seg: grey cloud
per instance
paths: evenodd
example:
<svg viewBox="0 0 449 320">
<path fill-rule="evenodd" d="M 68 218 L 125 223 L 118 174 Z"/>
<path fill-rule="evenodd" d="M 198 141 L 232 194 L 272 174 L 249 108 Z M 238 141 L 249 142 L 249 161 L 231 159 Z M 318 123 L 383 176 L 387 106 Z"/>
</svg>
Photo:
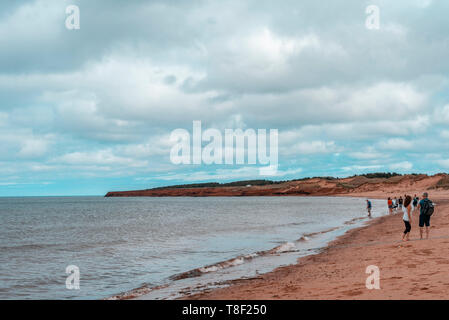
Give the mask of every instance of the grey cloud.
<svg viewBox="0 0 449 320">
<path fill-rule="evenodd" d="M 56 0 L 16 1 L 4 0 L 0 4 L 0 131 L 3 136 L 2 160 L 31 162 L 34 157 L 42 160 L 30 166 L 51 173 L 56 164 L 47 164 L 53 158 L 85 162 L 77 169 L 87 173 L 105 163 L 108 170 L 121 168 L 124 174 L 126 164 L 139 157 L 155 159 L 151 166 L 162 166 L 167 146 L 163 137 L 176 128 L 191 128 L 192 120 L 202 120 L 204 127 L 226 127 L 277 128 L 288 136 L 282 135 L 281 147 L 291 152 L 294 145 L 300 151 L 290 153 L 288 160 L 298 157 L 303 167 L 319 165 L 323 172 L 339 164 L 339 158 L 301 158 L 301 152 L 349 152 L 367 163 L 346 164 L 362 166 L 377 165 L 372 158 L 362 159 L 360 153 L 369 145 L 375 145 L 381 137 L 423 142 L 417 138 L 439 137 L 448 116 L 449 61 L 446 57 L 449 50 L 449 24 L 445 13 L 449 11 L 449 3 L 442 1 L 376 1 L 381 11 L 381 29 L 373 32 L 365 28 L 365 7 L 372 2 L 355 0 L 334 0 L 322 5 L 313 0 L 260 1 L 121 1 Z M 81 30 L 71 31 L 64 28 L 65 5 L 77 3 L 81 10 Z M 382 163 L 385 167 L 404 161 L 390 151 L 388 162 Z M 432 143 L 426 151 L 447 148 L 445 140 Z M 414 164 L 425 160 L 413 154 Z M 58 171 L 68 168 L 58 162 Z M 89 159 L 99 160 L 89 167 Z M 104 152 L 96 159 L 95 150 Z M 155 152 L 147 152 L 152 145 Z M 147 164 L 136 160 L 135 164 Z"/>
</svg>

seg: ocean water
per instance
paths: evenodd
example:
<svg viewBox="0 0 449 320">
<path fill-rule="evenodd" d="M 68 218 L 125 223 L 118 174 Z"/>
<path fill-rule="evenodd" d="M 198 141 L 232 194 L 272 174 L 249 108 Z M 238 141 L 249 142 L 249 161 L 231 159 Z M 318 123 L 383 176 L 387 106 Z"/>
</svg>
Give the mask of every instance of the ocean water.
<svg viewBox="0 0 449 320">
<path fill-rule="evenodd" d="M 361 225 L 367 221 L 365 199 L 329 197 L 278 197 L 136 198 L 70 197 L 27 197 L 23 198 L 0 198 L 0 299 L 97 299 L 134 296 L 147 299 L 165 299 L 175 298 L 182 294 L 227 285 L 229 280 L 245 277 L 253 277 L 282 265 L 294 263 L 298 257 L 313 253 L 349 229 Z M 78 266 L 80 273 L 80 290 L 71 290 L 66 288 L 66 268 L 70 265 Z M 387 214 L 386 201 L 373 200 L 373 217 Z"/>
</svg>

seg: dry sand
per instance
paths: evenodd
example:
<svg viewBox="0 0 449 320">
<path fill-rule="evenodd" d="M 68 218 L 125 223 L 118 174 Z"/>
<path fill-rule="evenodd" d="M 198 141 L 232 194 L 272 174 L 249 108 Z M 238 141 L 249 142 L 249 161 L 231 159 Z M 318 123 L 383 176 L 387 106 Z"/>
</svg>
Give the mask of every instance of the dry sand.
<svg viewBox="0 0 449 320">
<path fill-rule="evenodd" d="M 401 213 L 374 219 L 368 226 L 352 230 L 333 242 L 319 254 L 301 258 L 296 265 L 282 267 L 253 280 L 239 280 L 229 287 L 209 291 L 184 298 L 192 299 L 315 299 L 449 299 L 449 275 L 449 198 L 446 191 L 430 191 L 430 197 L 437 205 L 431 220 L 430 240 L 419 240 L 418 213 L 413 213 L 410 242 L 401 242 L 404 226 Z M 380 289 L 367 290 L 365 283 L 367 278 L 366 269 L 370 264 L 380 268 Z M 351 196 L 367 196 L 371 198 L 384 198 L 394 190 L 385 190 L 381 191 L 352 194 Z M 422 193 L 421 185 L 416 184 L 409 194 Z M 398 196 L 405 193 L 399 187 L 394 194 Z"/>
</svg>

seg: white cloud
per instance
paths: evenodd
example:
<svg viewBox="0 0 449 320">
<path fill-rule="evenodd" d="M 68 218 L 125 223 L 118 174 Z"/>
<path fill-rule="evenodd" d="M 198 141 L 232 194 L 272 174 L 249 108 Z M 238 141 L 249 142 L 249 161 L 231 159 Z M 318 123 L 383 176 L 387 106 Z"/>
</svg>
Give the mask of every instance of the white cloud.
<svg viewBox="0 0 449 320">
<path fill-rule="evenodd" d="M 426 96 L 411 85 L 406 83 L 381 82 L 372 86 L 355 91 L 349 95 L 347 100 L 336 105 L 341 109 L 355 113 L 361 117 L 364 116 L 370 119 L 374 116 L 378 119 L 389 117 L 393 117 L 399 119 L 405 115 L 419 111 L 419 108 L 426 102 Z"/>
<path fill-rule="evenodd" d="M 445 168 L 449 168 L 449 159 L 444 159 L 440 160 L 437 160 L 436 163 Z"/>
<path fill-rule="evenodd" d="M 180 180 L 193 182 L 196 181 L 213 181 L 228 180 L 249 179 L 247 180 L 256 179 L 260 179 L 265 178 L 260 176 L 260 167 L 253 166 L 249 167 L 243 167 L 235 169 L 217 169 L 209 171 L 199 171 L 191 172 L 188 174 L 180 173 L 176 174 L 174 173 L 170 173 L 166 175 L 157 176 L 156 178 L 158 179 L 170 181 L 171 180 Z M 270 178 L 279 178 L 289 176 L 293 176 L 302 172 L 302 168 L 296 168 L 294 169 L 280 170 L 278 169 L 275 174 L 271 175 L 270 174 Z"/>
<path fill-rule="evenodd" d="M 378 152 L 369 151 L 361 152 L 358 151 L 354 152 L 350 152 L 349 155 L 350 156 L 353 158 L 363 160 L 380 159 L 387 158 L 390 156 L 389 155 L 384 153 Z"/>
<path fill-rule="evenodd" d="M 413 168 L 413 164 L 411 162 L 407 161 L 402 161 L 404 162 L 393 163 L 395 164 L 390 164 L 389 167 L 392 170 L 411 170 Z"/>
<path fill-rule="evenodd" d="M 59 157 L 52 160 L 52 162 L 57 163 L 71 165 L 92 166 L 96 165 L 103 166 L 114 166 L 137 167 L 144 167 L 149 166 L 148 161 L 137 160 L 132 158 L 121 157 L 116 155 L 110 150 L 101 150 L 94 152 L 75 152 L 69 153 Z"/>
<path fill-rule="evenodd" d="M 14 44 L 18 46 L 28 46 L 32 42 L 37 45 L 41 41 L 49 41 L 56 40 L 57 36 L 61 33 L 62 27 L 56 27 L 61 20 L 61 13 L 66 11 L 59 11 L 65 9 L 63 1 L 42 0 L 38 0 L 30 3 L 25 3 L 17 8 L 17 10 L 3 20 L 0 20 L 0 42 L 6 39 L 14 41 Z"/>
<path fill-rule="evenodd" d="M 297 154 L 298 156 L 303 155 L 332 153 L 337 152 L 342 149 L 337 146 L 334 141 L 321 141 L 317 141 L 303 142 L 299 142 L 288 148 L 282 153 L 287 154 Z"/>
<path fill-rule="evenodd" d="M 119 146 L 116 148 L 117 152 L 124 156 L 132 158 L 146 158 L 148 159 L 153 156 L 168 156 L 173 145 L 169 138 L 169 135 L 165 135 L 161 136 L 155 136 L 147 140 L 149 141 L 144 143 L 138 144 L 128 144 L 123 146 Z"/>
<path fill-rule="evenodd" d="M 348 166 L 342 167 L 342 170 L 349 172 L 357 172 L 371 170 L 377 170 L 382 168 L 384 166 L 380 165 L 351 165 L 353 166 Z"/>
<path fill-rule="evenodd" d="M 397 150 L 410 150 L 416 148 L 417 144 L 412 141 L 409 141 L 402 138 L 392 138 L 385 141 L 382 141 L 377 144 L 379 148 L 386 150 L 394 151 Z"/>
<path fill-rule="evenodd" d="M 396 23 L 388 23 L 383 26 L 382 25 L 382 30 L 384 30 L 388 32 L 390 32 L 398 36 L 402 36 L 400 37 L 406 36 L 408 31 L 407 28 L 400 24 Z"/>
<path fill-rule="evenodd" d="M 295 37 L 281 36 L 276 34 L 266 27 L 249 35 L 235 36 L 228 41 L 226 50 L 233 57 L 235 62 L 246 63 L 243 67 L 257 72 L 266 73 L 267 71 L 272 72 L 279 72 L 275 68 L 285 68 L 289 58 L 295 55 L 299 55 L 304 50 L 311 49 L 316 50 L 321 48 L 321 42 L 315 34 L 307 34 L 301 37 Z"/>
<path fill-rule="evenodd" d="M 0 112 L 0 126 L 6 126 L 7 122 L 9 116 L 8 113 L 4 112 Z"/>
<path fill-rule="evenodd" d="M 440 132 L 440 136 L 445 139 L 449 139 L 449 130 L 443 130 Z"/>
<path fill-rule="evenodd" d="M 449 104 L 446 104 L 446 105 L 436 108 L 433 115 L 433 119 L 432 119 L 434 123 L 448 125 L 449 123 Z"/>
<path fill-rule="evenodd" d="M 421 8 L 426 8 L 432 5 L 433 1 L 434 0 L 414 0 L 413 3 L 417 6 Z"/>
<path fill-rule="evenodd" d="M 48 146 L 48 142 L 44 140 L 35 139 L 31 139 L 24 142 L 23 142 L 20 150 L 18 154 L 21 157 L 38 157 L 42 156 L 47 152 Z"/>
</svg>

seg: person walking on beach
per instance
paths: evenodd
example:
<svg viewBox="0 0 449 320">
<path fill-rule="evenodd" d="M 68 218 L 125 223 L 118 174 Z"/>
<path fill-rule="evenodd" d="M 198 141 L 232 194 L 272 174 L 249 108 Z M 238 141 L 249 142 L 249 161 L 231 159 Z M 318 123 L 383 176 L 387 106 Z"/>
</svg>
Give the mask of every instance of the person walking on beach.
<svg viewBox="0 0 449 320">
<path fill-rule="evenodd" d="M 403 201 L 403 199 L 401 195 L 398 201 L 398 205 L 399 209 L 402 209 Z"/>
<path fill-rule="evenodd" d="M 405 196 L 404 204 L 403 209 L 403 220 L 405 225 L 405 229 L 402 238 L 403 241 L 409 241 L 409 236 L 411 229 L 412 218 L 411 213 L 411 200 L 412 202 L 411 196 Z"/>
<path fill-rule="evenodd" d="M 420 211 L 419 220 L 420 233 L 420 237 L 421 241 L 423 238 L 424 226 L 425 224 L 426 230 L 426 239 L 430 238 L 429 237 L 430 225 L 430 218 L 434 211 L 434 205 L 432 201 L 428 199 L 428 193 L 424 192 L 422 196 L 423 196 L 423 200 L 419 201 L 417 209 L 421 210 Z"/>
<path fill-rule="evenodd" d="M 414 212 L 417 208 L 418 203 L 419 199 L 419 197 L 417 197 L 416 193 L 413 200 L 413 210 Z"/>
<path fill-rule="evenodd" d="M 387 204 L 388 202 L 389 213 L 392 214 L 393 212 L 393 200 L 389 197 L 388 196 L 388 200 Z"/>
<path fill-rule="evenodd" d="M 393 207 L 394 211 L 397 211 L 398 201 L 396 196 L 393 200 Z"/>
<path fill-rule="evenodd" d="M 372 205 L 371 203 L 367 198 L 366 202 L 367 200 L 367 205 L 368 217 L 371 217 L 371 213 Z"/>
</svg>

